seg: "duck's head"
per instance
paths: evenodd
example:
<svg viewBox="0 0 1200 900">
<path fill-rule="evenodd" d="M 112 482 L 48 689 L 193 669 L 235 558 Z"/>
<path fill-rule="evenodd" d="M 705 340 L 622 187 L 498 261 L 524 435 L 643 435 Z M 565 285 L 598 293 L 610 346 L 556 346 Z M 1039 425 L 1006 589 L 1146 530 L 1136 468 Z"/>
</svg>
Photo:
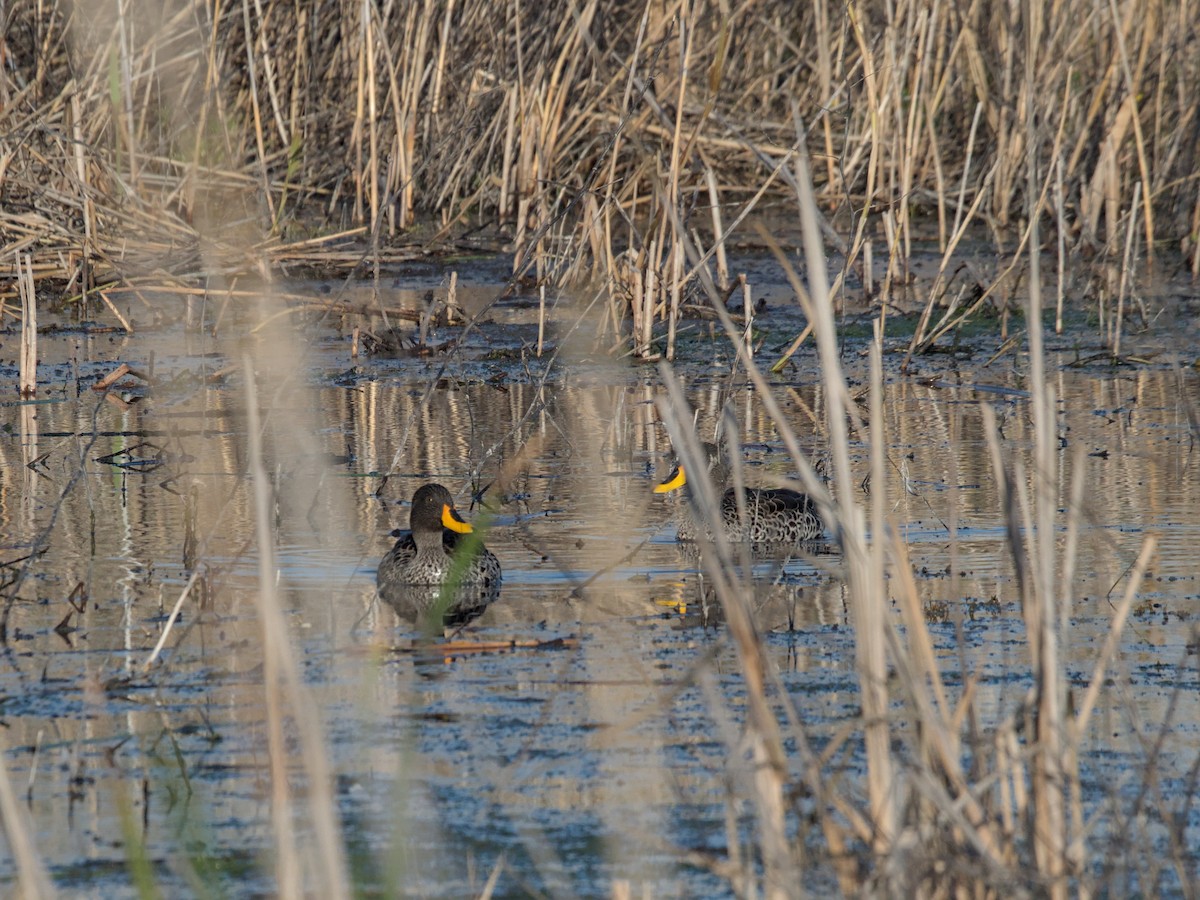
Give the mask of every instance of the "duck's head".
<svg viewBox="0 0 1200 900">
<path fill-rule="evenodd" d="M 474 530 L 471 525 L 461 518 L 454 505 L 453 497 L 443 485 L 432 483 L 423 486 L 414 494 L 410 516 L 410 528 L 413 532 L 424 531 L 440 531 L 443 527 L 462 534 L 470 533 Z"/>
</svg>

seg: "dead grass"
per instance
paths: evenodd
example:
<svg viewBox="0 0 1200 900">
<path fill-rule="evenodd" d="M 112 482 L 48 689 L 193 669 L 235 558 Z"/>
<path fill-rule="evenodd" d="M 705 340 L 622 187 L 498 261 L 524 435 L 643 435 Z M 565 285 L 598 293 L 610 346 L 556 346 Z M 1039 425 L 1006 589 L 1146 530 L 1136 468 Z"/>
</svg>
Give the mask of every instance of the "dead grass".
<svg viewBox="0 0 1200 900">
<path fill-rule="evenodd" d="M 1080 11 L 1072 4 L 946 7 L 926 2 L 738 6 L 692 0 L 669 5 L 590 1 L 531 14 L 518 3 L 428 1 L 381 7 L 341 0 L 308 8 L 277 4 L 43 4 L 21 0 L 8 6 L 0 90 L 1 266 L 15 275 L 18 254 L 28 255 L 34 280 L 86 308 L 95 289 L 162 269 L 188 279 L 212 269 L 252 270 L 297 259 L 297 239 L 321 263 L 319 236 L 362 228 L 361 250 L 338 264 L 384 259 L 397 242 L 442 248 L 466 231 L 485 227 L 494 246 L 512 245 L 517 268 L 543 281 L 617 275 L 619 254 L 630 249 L 643 289 L 634 349 L 649 357 L 645 324 L 674 324 L 686 286 L 711 296 L 730 287 L 724 244 L 744 230 L 744 218 L 794 191 L 791 161 L 800 146 L 813 158 L 817 201 L 845 258 L 834 287 L 835 303 L 864 281 L 869 299 L 950 307 L 940 317 L 948 328 L 965 312 L 945 286 L 965 234 L 988 235 L 1006 268 L 993 286 L 1022 273 L 1033 213 L 1060 256 L 1060 286 L 1087 259 L 1150 269 L 1178 248 L 1191 272 L 1200 274 L 1200 193 L 1195 94 L 1200 87 L 1200 13 L 1192 6 L 1115 0 Z M 944 273 L 927 297 L 907 296 L 913 229 L 935 220 Z M 1128 286 L 1122 281 L 1111 298 L 1068 289 L 1066 303 L 1113 303 L 1109 342 L 1117 346 Z M 940 326 L 913 339 L 920 350 L 946 329 Z M 1024 178 L 1029 155 L 1037 162 L 1037 179 Z"/>
</svg>

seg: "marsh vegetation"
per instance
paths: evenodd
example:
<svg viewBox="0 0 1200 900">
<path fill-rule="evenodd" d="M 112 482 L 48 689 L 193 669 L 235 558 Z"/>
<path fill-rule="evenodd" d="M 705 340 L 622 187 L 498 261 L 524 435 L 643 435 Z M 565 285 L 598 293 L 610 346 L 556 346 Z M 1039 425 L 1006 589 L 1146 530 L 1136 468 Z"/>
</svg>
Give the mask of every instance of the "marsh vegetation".
<svg viewBox="0 0 1200 900">
<path fill-rule="evenodd" d="M 0 876 L 31 897 L 99 885 L 108 893 L 728 895 L 1078 896 L 1197 892 L 1195 582 L 1198 291 L 1200 268 L 1200 11 L 1187 4 L 706 3 L 487 4 L 18 2 L 7 5 L 0 79 L 0 367 L 14 385 L 0 424 L 1 819 L 10 852 Z M 501 598 L 452 643 L 424 641 L 374 596 L 374 570 L 417 485 L 443 482 L 505 566 Z M 696 463 L 717 433 L 731 442 L 735 483 L 803 489 L 818 505 L 826 546 L 767 561 L 724 539 L 693 554 L 673 543 L 673 508 L 651 492 L 675 456 Z M 701 478 L 697 516 L 716 509 Z"/>
</svg>

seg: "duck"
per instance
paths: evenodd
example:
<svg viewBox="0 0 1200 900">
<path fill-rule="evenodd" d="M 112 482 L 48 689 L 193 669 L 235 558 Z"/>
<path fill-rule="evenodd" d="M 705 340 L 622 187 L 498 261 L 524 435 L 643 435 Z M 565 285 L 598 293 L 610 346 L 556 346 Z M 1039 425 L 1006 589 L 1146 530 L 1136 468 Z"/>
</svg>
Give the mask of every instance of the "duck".
<svg viewBox="0 0 1200 900">
<path fill-rule="evenodd" d="M 439 600 L 442 588 L 450 577 L 456 550 L 462 545 L 464 537 L 475 530 L 458 512 L 449 490 L 440 484 L 428 483 L 419 488 L 413 495 L 409 531 L 403 531 L 378 566 L 376 581 L 379 596 L 405 618 L 422 619 Z M 486 607 L 497 598 L 502 580 L 502 569 L 498 558 L 480 542 L 473 558 L 456 583 L 453 599 L 443 613 L 443 625 L 463 625 L 481 614 Z"/>
<path fill-rule="evenodd" d="M 815 501 L 807 495 L 791 489 L 745 488 L 743 493 L 746 516 L 744 523 L 739 513 L 737 493 L 729 484 L 730 470 L 719 448 L 714 443 L 704 442 L 703 448 L 707 471 L 715 487 L 723 492 L 720 501 L 720 515 L 725 537 L 733 542 L 788 544 L 819 539 L 824 535 L 824 524 L 819 515 Z M 680 519 L 677 539 L 682 542 L 697 541 L 702 536 L 709 537 L 709 529 L 704 518 L 698 518 L 690 506 Z M 687 486 L 688 480 L 684 466 L 677 462 L 667 477 L 653 489 L 655 493 L 668 493 Z"/>
</svg>

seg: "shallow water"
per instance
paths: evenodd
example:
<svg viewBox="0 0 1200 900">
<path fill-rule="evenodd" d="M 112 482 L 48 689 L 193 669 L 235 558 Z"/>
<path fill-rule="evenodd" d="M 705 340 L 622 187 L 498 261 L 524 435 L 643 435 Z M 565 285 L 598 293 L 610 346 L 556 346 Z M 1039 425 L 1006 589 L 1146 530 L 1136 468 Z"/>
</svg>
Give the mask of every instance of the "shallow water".
<svg viewBox="0 0 1200 900">
<path fill-rule="evenodd" d="M 155 882 L 172 894 L 214 878 L 232 893 L 275 891 L 254 507 L 249 483 L 243 352 L 254 358 L 264 420 L 264 456 L 272 487 L 275 570 L 296 655 L 324 729 L 354 879 L 366 888 L 390 883 L 406 894 L 461 896 L 479 893 L 498 865 L 497 893 L 611 896 L 615 879 L 654 896 L 720 896 L 729 882 L 686 859 L 728 856 L 730 827 L 749 840 L 753 811 L 740 805 L 727 822 L 744 694 L 735 653 L 710 611 L 695 559 L 673 542 L 674 502 L 650 493 L 672 456 L 656 404 L 666 396 L 657 367 L 610 357 L 596 306 L 587 295 L 551 303 L 546 351 L 537 358 L 537 301 L 501 300 L 452 353 L 351 358 L 351 329 L 379 323 L 353 314 L 304 321 L 303 339 L 257 337 L 248 326 L 261 311 L 218 312 L 215 305 L 158 325 L 130 337 L 69 331 L 42 336 L 38 401 L 0 405 L 0 571 L 7 583 L 28 567 L 7 604 L 0 684 L 5 762 L 43 859 L 63 891 L 131 894 L 129 833 L 143 841 Z M 1145 533 L 1161 541 L 1098 709 L 1083 769 L 1092 810 L 1109 798 L 1160 818 L 1178 802 L 1191 846 L 1200 841 L 1200 817 L 1187 802 L 1200 710 L 1192 621 L 1199 596 L 1200 482 L 1186 404 L 1200 405 L 1196 376 L 1164 359 L 1140 367 L 1074 366 L 1090 333 L 1049 338 L 1048 368 L 1056 393 L 1062 497 L 1079 465 L 1086 483 L 1064 659 L 1076 687 L 1085 685 Z M 904 339 L 889 342 L 885 402 L 891 519 L 904 537 L 948 686 L 957 693 L 970 676 L 985 716 L 1014 715 L 1029 683 L 1024 629 L 979 407 L 996 409 L 1009 458 L 1028 468 L 1033 437 L 1023 355 L 993 357 L 999 339 L 916 360 L 917 373 L 899 375 Z M 412 627 L 374 599 L 374 566 L 408 516 L 403 503 L 427 480 L 445 483 L 504 564 L 503 597 L 468 632 L 471 640 L 550 642 L 539 648 L 427 658 L 411 652 Z M 754 565 L 753 586 L 768 657 L 808 740 L 821 747 L 859 714 L 853 638 L 840 555 L 832 544 L 795 559 Z M 795 470 L 758 397 L 730 372 L 729 342 L 695 321 L 683 335 L 679 371 L 705 437 L 727 406 L 736 417 L 750 483 L 779 484 Z M 807 452 L 821 458 L 824 400 L 811 343 L 772 388 Z M 767 361 L 798 332 L 801 322 L 777 289 L 759 322 Z M 396 277 L 384 301 L 412 309 L 443 277 L 435 269 Z M 861 749 L 850 743 L 828 770 L 851 797 L 860 795 Z M 495 275 L 484 264 L 459 293 L 468 314 L 495 297 Z M 122 361 L 150 377 L 101 396 L 89 384 Z M 172 608 L 194 572 L 198 577 L 160 660 L 144 669 Z M 854 380 L 865 378 L 864 348 L 849 341 L 843 361 Z M 1196 873 L 1190 857 L 1158 885 L 1168 893 Z M 1161 732 L 1154 785 L 1144 785 L 1146 748 Z M 852 445 L 856 485 L 866 473 L 866 446 Z M 1100 827 L 1092 845 L 1100 867 L 1109 829 Z M 18 335 L 6 333 L 0 348 L 15 357 Z M 458 329 L 434 329 L 434 344 L 456 337 Z M 14 878 L 13 862 L 0 859 L 0 878 Z M 289 285 L 324 297 L 323 284 Z M 487 487 L 487 513 L 471 502 Z"/>
</svg>

